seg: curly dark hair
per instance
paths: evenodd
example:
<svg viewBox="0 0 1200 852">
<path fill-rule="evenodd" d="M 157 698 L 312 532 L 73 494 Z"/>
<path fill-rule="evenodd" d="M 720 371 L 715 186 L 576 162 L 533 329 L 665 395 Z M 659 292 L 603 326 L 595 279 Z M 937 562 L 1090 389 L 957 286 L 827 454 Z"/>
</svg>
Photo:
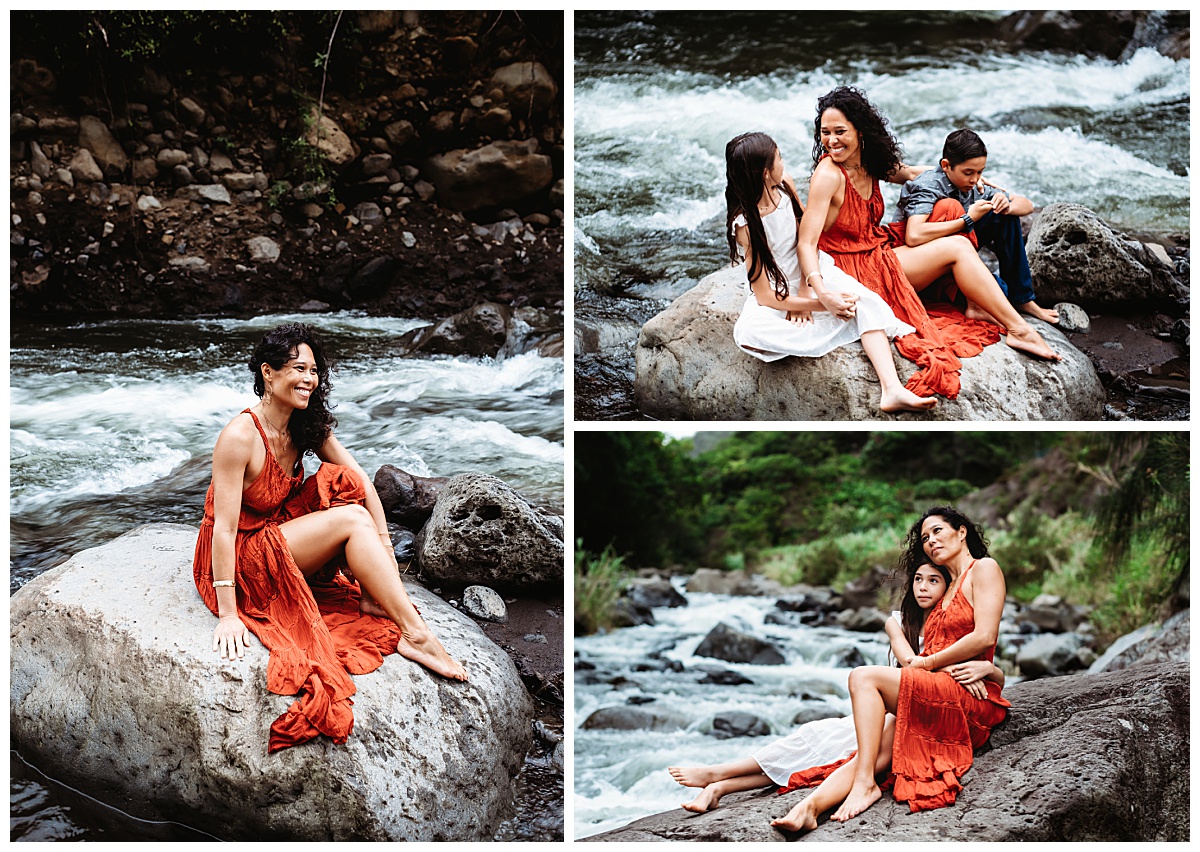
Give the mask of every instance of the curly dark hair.
<svg viewBox="0 0 1200 852">
<path fill-rule="evenodd" d="M 327 401 L 332 388 L 329 376 L 334 364 L 325 355 L 323 343 L 314 329 L 302 323 L 287 323 L 279 326 L 265 334 L 252 355 L 248 366 L 254 377 L 254 392 L 260 398 L 264 396 L 265 386 L 261 368 L 264 363 L 276 370 L 281 370 L 288 361 L 297 357 L 299 344 L 307 344 L 313 352 L 318 372 L 318 386 L 312 391 L 307 408 L 294 410 L 289 419 L 288 428 L 294 444 L 301 456 L 316 450 L 327 440 L 337 422 L 331 412 L 334 406 Z"/>
<path fill-rule="evenodd" d="M 740 248 L 733 233 L 733 221 L 740 214 L 746 218 L 753 259 L 752 268 L 747 269 L 747 279 L 751 282 L 764 272 L 778 299 L 785 299 L 789 294 L 788 283 L 768 245 L 758 205 L 766 188 L 763 178 L 764 172 L 773 166 L 777 145 L 766 133 L 752 132 L 736 136 L 726 145 L 727 184 L 725 192 L 727 207 L 726 233 L 731 261 L 735 264 L 741 261 Z M 777 187 L 786 194 L 798 219 L 802 216 L 800 204 L 794 192 L 785 182 Z"/>
<path fill-rule="evenodd" d="M 935 506 L 927 509 L 910 529 L 897 563 L 893 578 L 903 575 L 907 586 L 904 600 L 901 605 L 902 625 L 906 637 L 915 650 L 918 646 L 918 636 L 925 617 L 912 593 L 912 583 L 917 569 L 924 565 L 933 564 L 925 553 L 922 540 L 922 527 L 926 519 L 935 516 L 940 517 L 956 530 L 966 528 L 966 545 L 973 558 L 978 559 L 988 556 L 988 544 L 980 528 L 955 508 L 948 506 Z M 949 573 L 944 571 L 943 575 L 949 584 Z M 911 609 L 905 609 L 911 598 Z"/>
<path fill-rule="evenodd" d="M 826 154 L 821 139 L 821 117 L 829 108 L 839 109 L 860 135 L 861 162 L 868 174 L 876 180 L 886 180 L 901 166 L 903 158 L 899 144 L 887 127 L 887 119 L 868 101 L 864 92 L 857 88 L 841 86 L 818 99 L 814 127 L 813 166 Z"/>
</svg>

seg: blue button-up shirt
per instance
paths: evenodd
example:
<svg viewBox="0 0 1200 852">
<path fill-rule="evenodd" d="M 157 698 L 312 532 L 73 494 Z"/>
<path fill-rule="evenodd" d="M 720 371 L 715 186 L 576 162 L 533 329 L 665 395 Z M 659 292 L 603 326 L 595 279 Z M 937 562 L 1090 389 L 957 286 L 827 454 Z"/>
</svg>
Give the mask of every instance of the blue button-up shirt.
<svg viewBox="0 0 1200 852">
<path fill-rule="evenodd" d="M 992 199 L 998 192 L 994 187 L 984 185 L 981 190 L 973 186 L 968 192 L 962 192 L 953 184 L 939 165 L 925 171 L 915 179 L 906 182 L 902 188 L 898 201 L 899 219 L 920 215 L 929 215 L 937 201 L 946 198 L 953 198 L 961 203 L 965 211 L 976 201 Z"/>
</svg>

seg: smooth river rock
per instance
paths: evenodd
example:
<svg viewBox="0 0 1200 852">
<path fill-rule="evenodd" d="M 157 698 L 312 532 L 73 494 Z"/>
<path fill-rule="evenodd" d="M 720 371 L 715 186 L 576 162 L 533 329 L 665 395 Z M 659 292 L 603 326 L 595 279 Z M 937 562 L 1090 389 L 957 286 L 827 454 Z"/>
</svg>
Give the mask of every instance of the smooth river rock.
<svg viewBox="0 0 1200 852">
<path fill-rule="evenodd" d="M 812 842 L 897 841 L 922 842 L 1057 841 L 1187 841 L 1190 835 L 1190 704 L 1189 665 L 1183 662 L 1136 666 L 1119 672 L 1070 676 L 1021 683 L 1004 690 L 1013 707 L 976 759 L 954 806 L 913 814 L 889 793 L 859 816 L 843 824 L 828 819 L 798 839 Z M 780 796 L 770 791 L 725 796 L 716 810 L 697 816 L 678 810 L 642 818 L 625 827 L 586 838 L 590 841 L 783 841 L 794 839 L 769 825 L 811 792 L 801 791 Z"/>
<path fill-rule="evenodd" d="M 531 741 L 532 704 L 511 660 L 466 617 L 421 587 L 406 582 L 409 594 L 446 647 L 469 670 L 469 684 L 452 683 L 394 654 L 377 671 L 356 677 L 355 726 L 347 744 L 337 745 L 325 737 L 268 755 L 269 724 L 295 699 L 266 691 L 267 650 L 254 638 L 243 661 L 222 661 L 211 649 L 216 620 L 201 601 L 191 577 L 196 528 L 174 524 L 150 524 L 86 552 L 30 581 L 11 598 L 11 737 L 21 754 L 47 773 L 137 817 L 195 825 L 229 840 L 488 840 L 513 810 L 514 781 Z"/>
<path fill-rule="evenodd" d="M 940 398 L 935 409 L 927 413 L 885 414 L 878 409 L 879 382 L 859 342 L 844 346 L 819 358 L 790 357 L 766 364 L 736 348 L 731 333 L 745 299 L 745 271 L 738 265 L 711 274 L 643 326 L 636 349 L 635 395 L 639 409 L 655 418 L 689 420 L 982 420 L 1099 420 L 1103 417 L 1104 391 L 1092 364 L 1062 333 L 1041 321 L 1030 320 L 1049 345 L 1063 356 L 1063 362 L 1051 363 L 1025 356 L 1001 342 L 985 348 L 980 355 L 962 360 L 961 391 L 956 401 Z M 892 350 L 900 378 L 905 381 L 917 368 Z"/>
</svg>

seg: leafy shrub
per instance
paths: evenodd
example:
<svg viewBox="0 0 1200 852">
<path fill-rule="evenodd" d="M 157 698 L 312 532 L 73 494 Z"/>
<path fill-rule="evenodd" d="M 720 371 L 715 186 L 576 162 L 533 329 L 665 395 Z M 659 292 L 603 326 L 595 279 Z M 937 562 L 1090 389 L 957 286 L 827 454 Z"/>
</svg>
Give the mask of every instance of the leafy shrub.
<svg viewBox="0 0 1200 852">
<path fill-rule="evenodd" d="M 575 635 L 585 635 L 612 627 L 614 608 L 629 580 L 629 573 L 623 564 L 623 557 L 616 554 L 610 544 L 596 557 L 584 551 L 581 540 L 576 542 L 574 557 L 574 585 Z"/>
</svg>

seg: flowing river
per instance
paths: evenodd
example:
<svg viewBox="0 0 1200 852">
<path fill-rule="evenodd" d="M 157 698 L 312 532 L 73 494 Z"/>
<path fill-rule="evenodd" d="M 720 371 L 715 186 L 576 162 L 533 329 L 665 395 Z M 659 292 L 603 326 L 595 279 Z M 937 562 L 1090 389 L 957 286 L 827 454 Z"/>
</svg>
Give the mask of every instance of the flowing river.
<svg viewBox="0 0 1200 852">
<path fill-rule="evenodd" d="M 247 361 L 261 334 L 282 322 L 303 321 L 317 326 L 338 366 L 332 380 L 338 438 L 369 474 L 388 463 L 418 475 L 449 476 L 468 471 L 483 471 L 504 480 L 532 502 L 563 512 L 564 438 L 562 360 L 526 353 L 502 359 L 401 357 L 394 340 L 423 321 L 338 314 L 178 321 L 125 320 L 62 326 L 12 323 L 10 381 L 10 592 L 82 549 L 98 545 L 148 521 L 200 525 L 216 435 L 237 412 L 256 403 Z M 147 825 L 78 797 L 13 758 L 13 839 L 193 839 L 204 836 L 180 827 Z M 505 830 L 524 840 L 520 826 Z"/>
<path fill-rule="evenodd" d="M 774 137 L 803 197 L 808 189 L 816 98 L 838 85 L 860 86 L 888 118 L 909 163 L 936 164 L 946 133 L 965 125 L 979 132 L 989 148 L 988 179 L 1030 198 L 1038 206 L 1064 201 L 1081 203 L 1122 228 L 1153 235 L 1189 234 L 1190 207 L 1190 64 L 1142 48 L 1123 62 L 1017 49 L 993 37 L 999 12 L 768 13 L 716 12 L 661 13 L 626 11 L 575 14 L 575 226 L 576 418 L 583 419 L 639 418 L 632 395 L 634 349 L 640 325 L 729 260 L 724 225 L 724 146 L 737 133 L 758 129 Z M 886 218 L 892 218 L 899 188 L 885 183 Z"/>
<path fill-rule="evenodd" d="M 578 838 L 621 827 L 643 816 L 675 809 L 699 792 L 675 784 L 666 767 L 722 763 L 748 757 L 772 739 L 792 732 L 798 709 L 826 708 L 848 716 L 851 707 L 846 687 L 856 650 L 862 659 L 856 664 L 886 664 L 888 649 L 884 633 L 854 633 L 837 628 L 774 624 L 765 619 L 776 610 L 776 597 L 752 597 L 687 593 L 688 607 L 653 609 L 656 623 L 576 639 L 574 758 L 574 836 Z M 721 622 L 773 644 L 787 659 L 784 665 L 735 664 L 693 654 L 711 629 Z M 583 724 L 598 709 L 628 705 L 690 720 L 686 729 L 673 732 L 642 730 L 584 729 Z M 711 734 L 715 714 L 732 712 L 745 712 L 763 719 L 772 728 L 769 736 L 716 739 Z M 712 669 L 736 672 L 751 682 L 734 686 L 702 682 Z M 780 817 L 795 802 L 781 802 Z M 675 578 L 674 583 L 682 593 L 684 578 Z"/>
</svg>

